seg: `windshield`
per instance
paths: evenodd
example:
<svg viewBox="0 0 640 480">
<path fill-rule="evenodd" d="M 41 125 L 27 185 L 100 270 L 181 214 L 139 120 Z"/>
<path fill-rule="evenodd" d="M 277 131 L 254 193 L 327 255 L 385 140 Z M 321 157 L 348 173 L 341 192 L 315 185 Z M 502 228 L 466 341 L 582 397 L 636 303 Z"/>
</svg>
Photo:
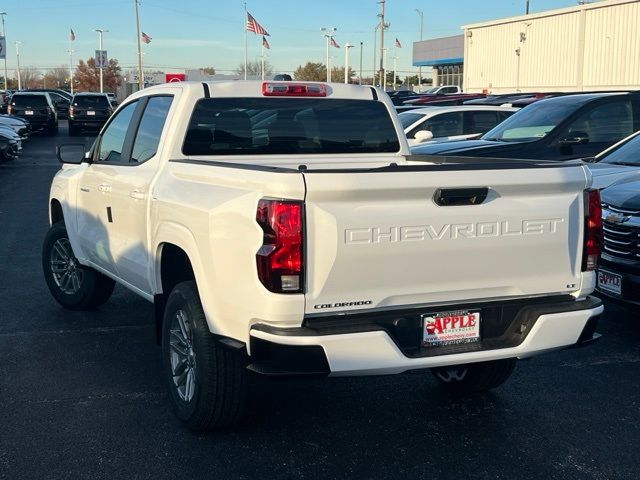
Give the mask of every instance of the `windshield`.
<svg viewBox="0 0 640 480">
<path fill-rule="evenodd" d="M 484 140 L 493 140 L 509 142 L 532 141 L 545 137 L 545 136 L 580 106 L 565 102 L 561 103 L 540 101 L 532 104 L 517 112 L 506 120 L 485 134 L 482 138 Z"/>
<path fill-rule="evenodd" d="M 73 104 L 74 106 L 85 107 L 101 108 L 105 108 L 109 107 L 109 102 L 106 96 L 100 95 L 79 95 L 74 97 Z"/>
<path fill-rule="evenodd" d="M 402 125 L 403 129 L 406 129 L 413 124 L 425 116 L 422 114 L 413 113 L 407 112 L 403 112 L 398 115 Z"/>
<path fill-rule="evenodd" d="M 211 98 L 197 101 L 182 149 L 185 155 L 225 155 L 367 153 L 397 152 L 401 147 L 388 111 L 383 103 L 368 100 L 320 99 L 306 98 Z"/>
<path fill-rule="evenodd" d="M 13 95 L 11 103 L 15 106 L 24 107 L 45 108 L 48 104 L 45 95 Z"/>
<path fill-rule="evenodd" d="M 639 134 L 621 145 L 609 153 L 599 160 L 599 163 L 612 164 L 620 164 L 636 166 L 640 166 L 640 134 Z"/>
</svg>

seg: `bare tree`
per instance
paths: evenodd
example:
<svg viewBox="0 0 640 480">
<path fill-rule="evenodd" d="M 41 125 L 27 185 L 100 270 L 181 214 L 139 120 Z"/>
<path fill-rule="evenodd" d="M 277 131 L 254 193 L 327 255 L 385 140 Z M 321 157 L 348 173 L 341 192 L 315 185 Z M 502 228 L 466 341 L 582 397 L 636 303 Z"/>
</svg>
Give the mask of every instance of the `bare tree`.
<svg viewBox="0 0 640 480">
<path fill-rule="evenodd" d="M 48 88 L 63 88 L 67 86 L 69 82 L 70 73 L 68 68 L 63 66 L 59 66 L 48 70 L 43 79 L 43 84 Z"/>
<path fill-rule="evenodd" d="M 41 73 L 39 70 L 28 67 L 20 68 L 20 73 L 22 88 L 37 88 L 42 87 Z"/>
<path fill-rule="evenodd" d="M 254 76 L 261 76 L 261 63 L 260 59 L 255 61 L 249 61 L 247 64 L 247 75 Z M 264 63 L 265 76 L 271 76 L 273 73 L 273 68 L 271 64 L 266 60 Z M 236 68 L 236 74 L 244 74 L 244 62 Z"/>
</svg>

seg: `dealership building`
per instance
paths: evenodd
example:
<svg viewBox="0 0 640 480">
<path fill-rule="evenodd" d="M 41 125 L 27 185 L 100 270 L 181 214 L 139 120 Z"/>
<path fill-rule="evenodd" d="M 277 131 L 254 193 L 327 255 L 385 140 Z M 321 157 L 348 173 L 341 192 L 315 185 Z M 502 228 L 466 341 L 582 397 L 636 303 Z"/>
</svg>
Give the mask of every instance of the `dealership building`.
<svg viewBox="0 0 640 480">
<path fill-rule="evenodd" d="M 640 0 L 607 0 L 589 4 L 474 24 L 464 25 L 462 35 L 413 43 L 413 66 L 433 66 L 434 85 L 453 84 L 461 85 L 468 92 L 483 92 L 502 93 L 522 91 L 584 91 L 595 90 L 640 89 Z"/>
</svg>

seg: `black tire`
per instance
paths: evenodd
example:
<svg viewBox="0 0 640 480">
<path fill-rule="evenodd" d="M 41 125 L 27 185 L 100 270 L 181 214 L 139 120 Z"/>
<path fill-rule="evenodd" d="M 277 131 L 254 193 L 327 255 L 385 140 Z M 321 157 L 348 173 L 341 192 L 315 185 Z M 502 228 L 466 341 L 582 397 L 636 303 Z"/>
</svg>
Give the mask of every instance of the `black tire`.
<svg viewBox="0 0 640 480">
<path fill-rule="evenodd" d="M 512 374 L 516 365 L 516 358 L 460 365 L 448 367 L 433 368 L 432 372 L 443 388 L 452 393 L 462 395 L 484 392 L 497 387 L 504 383 Z"/>
<path fill-rule="evenodd" d="M 110 297 L 116 284 L 112 279 L 89 267 L 80 265 L 74 256 L 69 243 L 68 248 L 71 255 L 70 259 L 74 269 L 81 273 L 77 291 L 65 292 L 64 285 L 59 285 L 60 281 L 54 272 L 52 253 L 56 245 L 61 246 L 55 242 L 61 241 L 63 245 L 68 243 L 68 237 L 64 223 L 60 221 L 51 226 L 45 237 L 42 252 L 42 263 L 44 276 L 48 287 L 55 299 L 64 307 L 71 310 L 91 310 L 105 303 Z"/>
<path fill-rule="evenodd" d="M 169 295 L 163 317 L 162 346 L 164 369 L 170 397 L 177 417 L 191 430 L 200 431 L 216 429 L 233 426 L 243 418 L 247 410 L 248 374 L 246 367 L 246 353 L 242 350 L 237 350 L 220 343 L 216 337 L 210 333 L 199 297 L 195 282 L 187 281 L 178 284 Z M 181 337 L 180 323 L 178 319 L 180 315 L 189 328 L 184 329 L 189 333 Z M 187 353 L 182 358 L 175 346 Z M 188 389 L 190 373 L 193 380 L 191 390 Z M 183 390 L 179 384 L 183 376 L 185 383 Z M 176 372 L 181 373 L 174 378 L 174 367 Z M 179 338 L 188 339 L 187 343 Z M 185 357 L 188 361 L 180 362 Z M 183 369 L 177 365 L 185 365 Z"/>
</svg>

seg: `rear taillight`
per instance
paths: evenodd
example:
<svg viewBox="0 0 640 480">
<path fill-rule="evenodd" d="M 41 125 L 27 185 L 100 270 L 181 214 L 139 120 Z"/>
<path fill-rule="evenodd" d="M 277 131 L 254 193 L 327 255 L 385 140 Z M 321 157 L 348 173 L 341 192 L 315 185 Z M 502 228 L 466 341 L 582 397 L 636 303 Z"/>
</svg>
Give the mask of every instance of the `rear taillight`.
<svg viewBox="0 0 640 480">
<path fill-rule="evenodd" d="M 13 109 L 11 105 L 8 105 L 7 108 L 7 112 L 10 116 L 12 113 Z"/>
<path fill-rule="evenodd" d="M 74 107 L 70 106 L 72 107 L 69 107 L 69 115 L 74 115 L 75 112 Z"/>
<path fill-rule="evenodd" d="M 257 209 L 256 220 L 264 232 L 262 245 L 256 255 L 258 276 L 261 282 L 269 291 L 277 293 L 302 293 L 304 281 L 303 274 L 303 202 L 297 201 L 260 199 Z"/>
<path fill-rule="evenodd" d="M 298 84 L 287 82 L 280 83 L 264 82 L 262 85 L 262 90 L 263 96 L 279 96 L 326 97 L 327 93 L 326 85 L 322 84 Z"/>
<path fill-rule="evenodd" d="M 598 190 L 589 190 L 585 192 L 585 223 L 583 252 L 582 271 L 591 271 L 597 268 L 600 258 L 603 243 L 602 222 L 602 212 L 600 198 L 600 194 Z"/>
</svg>

